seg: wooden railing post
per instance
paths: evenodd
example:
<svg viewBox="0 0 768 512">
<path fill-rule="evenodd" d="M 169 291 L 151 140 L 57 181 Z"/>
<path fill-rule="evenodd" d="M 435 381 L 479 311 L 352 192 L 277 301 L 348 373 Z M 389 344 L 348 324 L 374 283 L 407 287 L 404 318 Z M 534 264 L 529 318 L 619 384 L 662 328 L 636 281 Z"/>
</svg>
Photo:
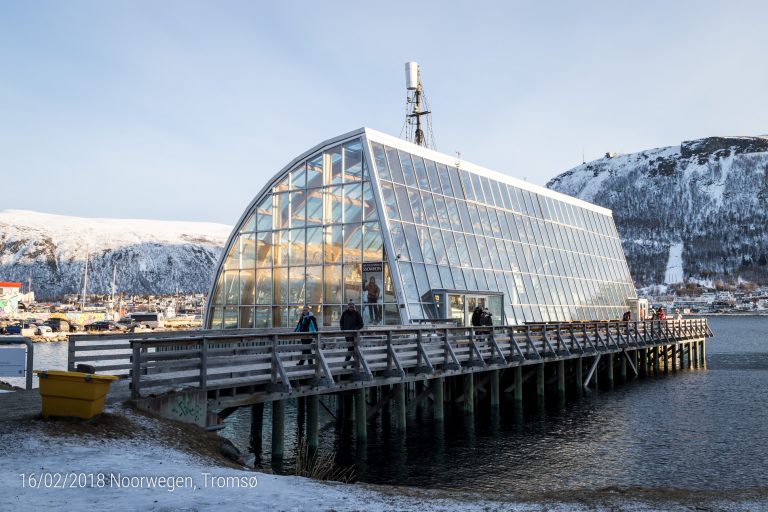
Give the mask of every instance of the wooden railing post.
<svg viewBox="0 0 768 512">
<path fill-rule="evenodd" d="M 208 338 L 204 337 L 203 338 L 200 343 L 200 388 L 203 392 L 207 392 L 207 366 Z"/>
<path fill-rule="evenodd" d="M 141 364 L 141 356 L 140 341 L 131 341 L 132 349 L 132 368 L 131 395 L 134 400 L 140 398 L 140 386 Z"/>
</svg>

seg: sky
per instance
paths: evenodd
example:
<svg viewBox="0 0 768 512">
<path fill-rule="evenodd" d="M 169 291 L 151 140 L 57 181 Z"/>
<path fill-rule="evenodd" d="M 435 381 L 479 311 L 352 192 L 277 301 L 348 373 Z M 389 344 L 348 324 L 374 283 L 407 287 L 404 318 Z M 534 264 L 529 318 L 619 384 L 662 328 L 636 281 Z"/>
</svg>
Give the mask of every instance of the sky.
<svg viewBox="0 0 768 512">
<path fill-rule="evenodd" d="M 768 134 L 767 2 L 648 1 L 508 2 L 200 1 L 0 0 L 0 209 L 24 209 L 75 216 L 207 221 L 234 224 L 265 183 L 297 155 L 325 140 L 363 126 L 399 136 L 405 120 L 405 61 L 416 60 L 421 66 L 422 82 L 431 107 L 435 149 L 539 185 L 586 160 L 600 158 L 606 151 L 633 152 L 706 136 Z"/>
</svg>

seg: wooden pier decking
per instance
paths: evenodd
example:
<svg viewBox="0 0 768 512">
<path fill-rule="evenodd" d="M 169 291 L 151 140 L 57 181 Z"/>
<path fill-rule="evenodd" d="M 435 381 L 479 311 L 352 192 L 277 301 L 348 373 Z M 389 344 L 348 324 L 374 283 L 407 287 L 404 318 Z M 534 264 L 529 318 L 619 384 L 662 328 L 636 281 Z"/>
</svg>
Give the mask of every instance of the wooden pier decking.
<svg viewBox="0 0 768 512">
<path fill-rule="evenodd" d="M 253 406 L 253 429 L 261 429 L 264 402 L 273 403 L 273 457 L 282 457 L 281 439 L 287 399 L 296 399 L 307 409 L 309 446 L 317 446 L 318 395 L 331 394 L 354 397 L 358 439 L 366 439 L 365 422 L 380 411 L 385 403 L 394 402 L 397 428 L 405 429 L 408 385 L 412 388 L 411 402 L 432 398 L 435 421 L 443 421 L 443 402 L 460 402 L 468 415 L 473 413 L 477 386 L 489 386 L 492 406 L 498 407 L 500 391 L 514 393 L 515 402 L 523 401 L 523 382 L 534 386 L 537 399 L 544 400 L 546 375 L 556 383 L 557 395 L 564 395 L 568 389 L 580 391 L 600 380 L 612 387 L 615 379 L 654 374 L 687 366 L 694 367 L 705 364 L 705 340 L 712 334 L 705 319 L 635 322 L 580 322 L 480 328 L 437 326 L 398 326 L 349 331 L 323 331 L 316 333 L 296 333 L 285 330 L 196 331 L 126 335 L 71 336 L 68 363 L 70 370 L 80 363 L 93 364 L 97 372 L 120 375 L 130 383 L 131 397 L 139 406 L 154 413 L 212 427 L 239 407 Z"/>
</svg>

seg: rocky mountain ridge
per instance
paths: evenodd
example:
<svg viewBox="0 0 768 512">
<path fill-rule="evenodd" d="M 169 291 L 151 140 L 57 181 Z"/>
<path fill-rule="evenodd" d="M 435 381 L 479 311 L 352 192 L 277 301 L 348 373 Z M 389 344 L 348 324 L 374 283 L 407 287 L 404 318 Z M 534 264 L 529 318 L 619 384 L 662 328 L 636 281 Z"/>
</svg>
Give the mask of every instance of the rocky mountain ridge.
<svg viewBox="0 0 768 512">
<path fill-rule="evenodd" d="M 115 268 L 117 293 L 138 294 L 158 294 L 207 292 L 221 251 L 231 231 L 231 226 L 211 223 L 116 219 L 95 219 L 64 216 L 17 210 L 0 211 L 0 281 L 20 281 L 27 285 L 29 280 L 38 299 L 51 299 L 71 293 L 77 293 L 82 289 L 86 258 L 88 262 L 88 293 L 110 293 Z"/>
<path fill-rule="evenodd" d="M 624 155 L 612 155 L 580 165 L 550 180 L 546 187 L 612 209 L 631 272 L 637 286 L 674 283 L 680 281 L 710 284 L 718 280 L 731 283 L 747 281 L 760 285 L 768 285 L 768 136 L 744 137 L 713 137 L 683 142 L 678 146 L 663 147 Z M 680 271 L 669 272 L 676 265 L 682 266 Z"/>
</svg>

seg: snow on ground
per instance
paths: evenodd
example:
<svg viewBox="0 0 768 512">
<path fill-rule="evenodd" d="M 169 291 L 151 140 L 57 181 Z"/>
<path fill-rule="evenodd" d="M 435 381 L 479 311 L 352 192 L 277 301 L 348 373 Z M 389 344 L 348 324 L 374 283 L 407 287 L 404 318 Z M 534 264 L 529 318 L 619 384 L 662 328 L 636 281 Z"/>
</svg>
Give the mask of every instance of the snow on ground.
<svg viewBox="0 0 768 512">
<path fill-rule="evenodd" d="M 236 510 L 240 511 L 325 510 L 354 510 L 381 511 L 419 509 L 426 511 L 449 510 L 536 510 L 533 506 L 457 500 L 441 497 L 423 497 L 428 491 L 418 491 L 419 496 L 392 495 L 355 484 L 325 483 L 298 477 L 273 475 L 219 465 L 202 455 L 196 455 L 161 442 L 156 430 L 159 421 L 121 410 L 130 421 L 121 433 L 94 435 L 75 432 L 80 426 L 31 419 L 27 424 L 0 423 L 0 510 L 58 510 L 65 507 L 70 510 L 86 510 L 99 509 L 155 511 L 174 510 Z"/>
<path fill-rule="evenodd" d="M 682 242 L 671 244 L 670 248 L 668 260 L 665 273 L 664 284 L 672 284 L 684 282 L 682 255 L 684 246 Z"/>
</svg>

